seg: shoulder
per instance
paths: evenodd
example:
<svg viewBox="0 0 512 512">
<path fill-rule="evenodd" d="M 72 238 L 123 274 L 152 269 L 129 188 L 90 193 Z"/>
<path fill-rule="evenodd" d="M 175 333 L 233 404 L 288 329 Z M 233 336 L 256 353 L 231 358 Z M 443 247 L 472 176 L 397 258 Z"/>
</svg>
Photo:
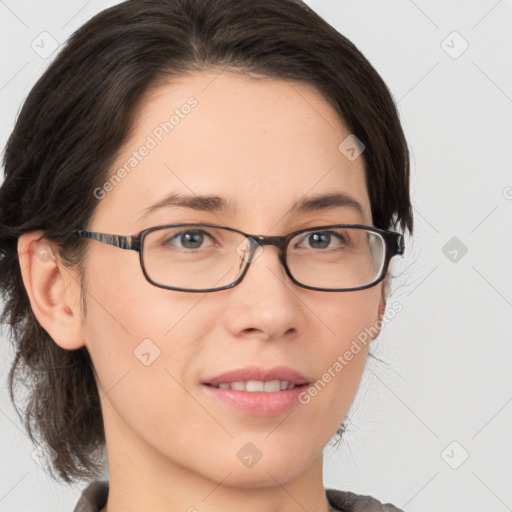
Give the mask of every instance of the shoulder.
<svg viewBox="0 0 512 512">
<path fill-rule="evenodd" d="M 82 492 L 81 495 L 73 512 L 100 512 L 106 504 L 108 495 L 109 486 L 109 482 L 104 480 L 96 480 L 88 485 Z"/>
<path fill-rule="evenodd" d="M 356 494 L 348 491 L 343 491 L 332 489 L 326 489 L 326 496 L 331 506 L 342 512 L 404 512 L 391 504 L 384 504 L 370 496 Z M 108 481 L 98 480 L 89 484 L 82 492 L 79 500 L 73 512 L 100 512 L 105 505 L 107 501 L 109 486 Z"/>
<path fill-rule="evenodd" d="M 391 504 L 384 504 L 370 496 L 357 494 L 347 491 L 343 491 L 332 489 L 326 489 L 326 495 L 330 505 L 341 512 L 403 512 L 402 510 Z"/>
</svg>

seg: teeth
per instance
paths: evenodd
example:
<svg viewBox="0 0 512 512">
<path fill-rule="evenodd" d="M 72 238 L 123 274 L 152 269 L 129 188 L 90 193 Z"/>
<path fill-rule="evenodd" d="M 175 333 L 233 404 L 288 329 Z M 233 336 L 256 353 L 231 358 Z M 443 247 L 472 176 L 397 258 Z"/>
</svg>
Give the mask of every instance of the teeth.
<svg viewBox="0 0 512 512">
<path fill-rule="evenodd" d="M 242 391 L 246 389 L 246 386 L 244 382 L 233 382 L 230 384 L 230 388 L 234 390 L 238 390 Z"/>
<path fill-rule="evenodd" d="M 264 382 L 263 389 L 263 391 L 268 392 L 277 392 L 281 390 L 280 386 L 281 384 L 279 380 L 272 380 L 274 381 L 270 381 Z M 248 387 L 247 385 L 246 389 L 246 391 Z M 256 382 L 258 381 L 253 381 Z"/>
<path fill-rule="evenodd" d="M 272 380 L 274 381 L 261 381 L 251 380 L 249 381 L 239 381 L 228 383 L 219 383 L 218 388 L 252 392 L 275 392 L 282 391 L 296 387 L 295 383 L 292 383 L 288 381 Z"/>
</svg>

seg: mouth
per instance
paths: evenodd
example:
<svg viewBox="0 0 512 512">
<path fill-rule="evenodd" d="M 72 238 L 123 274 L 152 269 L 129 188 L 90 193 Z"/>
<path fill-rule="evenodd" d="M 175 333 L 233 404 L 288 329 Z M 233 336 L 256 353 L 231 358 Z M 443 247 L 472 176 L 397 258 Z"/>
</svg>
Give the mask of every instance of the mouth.
<svg viewBox="0 0 512 512">
<path fill-rule="evenodd" d="M 209 379 L 202 383 L 203 388 L 208 395 L 246 414 L 254 416 L 275 416 L 283 413 L 300 405 L 299 395 L 311 384 L 302 374 L 295 370 L 287 367 L 276 367 L 269 369 L 254 367 L 247 367 L 242 369 L 230 371 Z"/>
<path fill-rule="evenodd" d="M 293 389 L 296 387 L 306 386 L 308 383 L 298 384 L 285 380 L 277 380 L 265 381 L 252 380 L 244 381 L 222 382 L 216 385 L 205 383 L 205 385 L 220 389 L 230 389 L 238 391 L 255 392 L 262 392 L 273 393 Z"/>
</svg>

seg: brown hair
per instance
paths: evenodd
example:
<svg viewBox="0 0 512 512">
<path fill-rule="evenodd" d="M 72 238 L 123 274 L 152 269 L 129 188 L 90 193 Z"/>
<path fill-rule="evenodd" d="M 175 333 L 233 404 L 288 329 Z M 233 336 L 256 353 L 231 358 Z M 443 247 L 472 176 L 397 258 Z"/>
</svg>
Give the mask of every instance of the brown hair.
<svg viewBox="0 0 512 512">
<path fill-rule="evenodd" d="M 40 229 L 58 248 L 61 259 L 70 266 L 80 264 L 84 254 L 83 241 L 74 237 L 71 230 L 86 228 L 98 202 L 92 191 L 103 184 L 118 152 L 129 133 L 137 108 L 146 92 L 160 83 L 195 70 L 222 69 L 314 84 L 335 109 L 349 130 L 365 144 L 364 158 L 368 190 L 375 227 L 413 230 L 413 220 L 409 194 L 409 153 L 392 96 L 377 72 L 355 46 L 300 0 L 129 0 L 97 14 L 74 34 L 28 95 L 6 147 L 4 158 L 5 180 L 0 190 L 0 288 L 5 304 L 2 319 L 10 326 L 16 354 L 9 375 L 9 394 L 33 442 L 47 442 L 59 455 L 48 468 L 53 478 L 67 482 L 97 477 L 103 469 L 105 439 L 100 401 L 87 348 L 69 351 L 57 346 L 36 320 L 23 285 L 17 253 L 17 239 L 21 234 Z M 14 400 L 17 381 L 29 388 L 23 415 Z"/>
</svg>

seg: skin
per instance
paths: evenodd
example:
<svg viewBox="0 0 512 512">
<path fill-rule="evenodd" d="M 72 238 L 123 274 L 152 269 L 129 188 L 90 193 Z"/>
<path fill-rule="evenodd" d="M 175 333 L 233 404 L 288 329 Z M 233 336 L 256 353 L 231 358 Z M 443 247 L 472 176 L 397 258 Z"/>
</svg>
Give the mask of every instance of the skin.
<svg viewBox="0 0 512 512">
<path fill-rule="evenodd" d="M 19 253 L 24 282 L 36 317 L 58 345 L 68 350 L 86 346 L 95 366 L 105 424 L 110 477 L 108 512 L 152 510 L 227 512 L 243 510 L 247 512 L 328 511 L 322 472 L 322 452 L 345 416 L 356 393 L 366 361 L 367 344 L 310 403 L 274 417 L 258 417 L 241 412 L 207 395 L 201 383 L 205 378 L 248 365 L 267 367 L 285 365 L 297 369 L 311 381 L 318 380 L 364 329 L 374 325 L 385 312 L 384 283 L 362 291 L 329 293 L 304 289 L 292 284 L 278 260 L 278 247 L 267 246 L 250 267 L 245 279 L 232 289 L 203 294 L 171 291 L 152 286 L 143 276 L 136 253 L 87 240 L 85 317 L 80 307 L 80 291 L 75 271 L 64 267 L 39 231 L 20 237 Z M 313 86 L 272 79 L 259 80 L 231 72 L 197 72 L 156 88 L 142 103 L 131 134 L 111 170 L 116 171 L 172 111 L 194 95 L 199 104 L 99 203 L 88 230 L 132 236 L 147 227 L 174 222 L 205 222 L 224 224 L 252 234 L 283 235 L 298 229 L 334 223 L 373 224 L 362 157 L 350 162 L 337 148 L 349 133 L 332 107 Z M 140 218 L 146 208 L 173 192 L 220 195 L 238 204 L 238 211 L 201 212 L 186 208 L 160 208 Z M 335 192 L 347 193 L 363 205 L 364 216 L 346 206 L 295 215 L 286 214 L 302 196 Z M 160 356 L 149 366 L 143 365 L 133 352 L 148 337 L 160 349 Z M 236 454 L 249 441 L 259 448 L 261 459 L 248 469 Z"/>
</svg>

